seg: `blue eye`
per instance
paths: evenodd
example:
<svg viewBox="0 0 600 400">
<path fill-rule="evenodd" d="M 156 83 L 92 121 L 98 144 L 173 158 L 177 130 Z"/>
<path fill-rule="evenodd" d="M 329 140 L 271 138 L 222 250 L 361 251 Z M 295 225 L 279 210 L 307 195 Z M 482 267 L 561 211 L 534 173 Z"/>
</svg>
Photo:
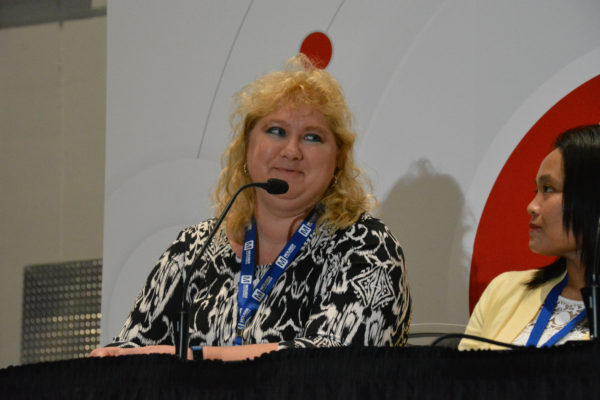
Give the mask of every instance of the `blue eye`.
<svg viewBox="0 0 600 400">
<path fill-rule="evenodd" d="M 283 128 L 275 126 L 273 127 L 271 127 L 266 130 L 267 133 L 272 134 L 278 136 L 285 136 L 286 132 Z"/>
<path fill-rule="evenodd" d="M 554 190 L 551 186 L 547 185 L 543 185 L 542 188 L 542 192 L 545 193 L 550 193 L 554 192 Z"/>
</svg>

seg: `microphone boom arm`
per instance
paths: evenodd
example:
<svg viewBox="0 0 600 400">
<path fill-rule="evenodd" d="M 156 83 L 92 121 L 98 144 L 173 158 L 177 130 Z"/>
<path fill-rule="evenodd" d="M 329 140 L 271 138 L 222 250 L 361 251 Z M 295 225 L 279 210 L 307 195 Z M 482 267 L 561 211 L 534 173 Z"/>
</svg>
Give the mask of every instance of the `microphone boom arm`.
<svg viewBox="0 0 600 400">
<path fill-rule="evenodd" d="M 270 179 L 265 183 L 260 182 L 258 183 L 253 182 L 245 185 L 238 189 L 232 197 L 219 217 L 215 225 L 209 234 L 202 247 L 194 258 L 186 275 L 183 285 L 183 291 L 181 299 L 181 307 L 179 313 L 179 317 L 176 329 L 177 336 L 176 349 L 176 355 L 182 360 L 187 360 L 187 351 L 189 339 L 188 324 L 188 310 L 186 304 L 186 291 L 189 285 L 194 266 L 202 257 L 232 205 L 239 194 L 244 190 L 250 187 L 259 187 L 272 194 L 282 194 L 287 192 L 288 188 L 287 182 L 277 179 Z"/>
</svg>

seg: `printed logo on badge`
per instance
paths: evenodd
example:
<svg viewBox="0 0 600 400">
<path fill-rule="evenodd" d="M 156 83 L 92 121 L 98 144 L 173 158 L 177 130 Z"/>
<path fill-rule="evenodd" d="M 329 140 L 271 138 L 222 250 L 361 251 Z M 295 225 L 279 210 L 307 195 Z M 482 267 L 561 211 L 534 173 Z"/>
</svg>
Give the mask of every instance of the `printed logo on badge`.
<svg viewBox="0 0 600 400">
<path fill-rule="evenodd" d="M 240 280 L 242 284 L 248 284 L 252 283 L 252 276 L 250 275 L 242 275 Z"/>
<path fill-rule="evenodd" d="M 285 268 L 288 262 L 289 261 L 285 258 L 281 256 L 279 256 L 275 262 L 276 265 L 280 268 Z"/>
<path fill-rule="evenodd" d="M 271 282 L 272 281 L 272 277 L 268 276 L 260 287 L 260 290 L 265 291 L 268 286 Z"/>
<path fill-rule="evenodd" d="M 254 248 L 254 240 L 250 240 L 244 243 L 244 249 L 245 251 L 250 250 Z"/>
<path fill-rule="evenodd" d="M 261 302 L 265 295 L 265 293 L 258 289 L 257 289 L 253 292 L 252 297 L 252 298 L 259 302 Z"/>
<path fill-rule="evenodd" d="M 246 308 L 240 314 L 240 316 L 238 324 L 238 328 L 243 329 L 244 329 L 246 320 L 247 320 L 250 312 L 250 309 Z"/>
<path fill-rule="evenodd" d="M 303 236 L 307 238 L 311 231 L 310 227 L 305 224 L 302 224 L 298 230 L 298 232 Z"/>
<path fill-rule="evenodd" d="M 289 259 L 292 252 L 296 249 L 296 245 L 292 243 L 293 244 L 290 244 L 288 248 L 284 254 L 283 255 L 284 257 Z"/>
</svg>

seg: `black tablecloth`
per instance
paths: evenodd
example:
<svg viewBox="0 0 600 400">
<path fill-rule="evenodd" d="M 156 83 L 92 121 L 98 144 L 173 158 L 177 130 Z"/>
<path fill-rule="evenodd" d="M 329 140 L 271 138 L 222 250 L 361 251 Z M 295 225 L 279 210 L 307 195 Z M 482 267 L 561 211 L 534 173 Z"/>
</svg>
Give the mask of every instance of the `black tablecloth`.
<svg viewBox="0 0 600 400">
<path fill-rule="evenodd" d="M 600 345 L 595 342 L 580 342 L 549 349 L 525 349 L 513 351 L 478 351 L 460 352 L 452 349 L 432 347 L 380 348 L 295 349 L 268 354 L 252 361 L 223 363 L 217 361 L 185 362 L 168 355 L 144 355 L 113 358 L 92 358 L 34 364 L 0 369 L 0 398 L 123 399 L 311 399 L 463 399 L 480 398 L 485 400 L 524 398 L 549 399 L 587 399 L 600 397 Z"/>
</svg>

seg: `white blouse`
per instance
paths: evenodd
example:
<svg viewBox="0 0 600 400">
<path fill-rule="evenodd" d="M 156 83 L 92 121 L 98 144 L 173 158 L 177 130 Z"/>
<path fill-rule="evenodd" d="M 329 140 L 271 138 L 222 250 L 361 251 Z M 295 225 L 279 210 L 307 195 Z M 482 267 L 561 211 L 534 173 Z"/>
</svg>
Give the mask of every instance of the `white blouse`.
<svg viewBox="0 0 600 400">
<path fill-rule="evenodd" d="M 585 307 L 583 301 L 574 300 L 559 296 L 553 313 L 536 347 L 540 347 L 545 343 L 556 333 L 562 329 L 566 325 L 582 311 Z M 585 339 L 589 330 L 587 324 L 587 320 L 584 318 L 565 336 L 558 341 L 555 345 L 560 345 L 573 340 L 581 340 Z M 537 315 L 524 329 L 513 342 L 512 344 L 525 346 L 532 331 L 537 319 Z"/>
</svg>

